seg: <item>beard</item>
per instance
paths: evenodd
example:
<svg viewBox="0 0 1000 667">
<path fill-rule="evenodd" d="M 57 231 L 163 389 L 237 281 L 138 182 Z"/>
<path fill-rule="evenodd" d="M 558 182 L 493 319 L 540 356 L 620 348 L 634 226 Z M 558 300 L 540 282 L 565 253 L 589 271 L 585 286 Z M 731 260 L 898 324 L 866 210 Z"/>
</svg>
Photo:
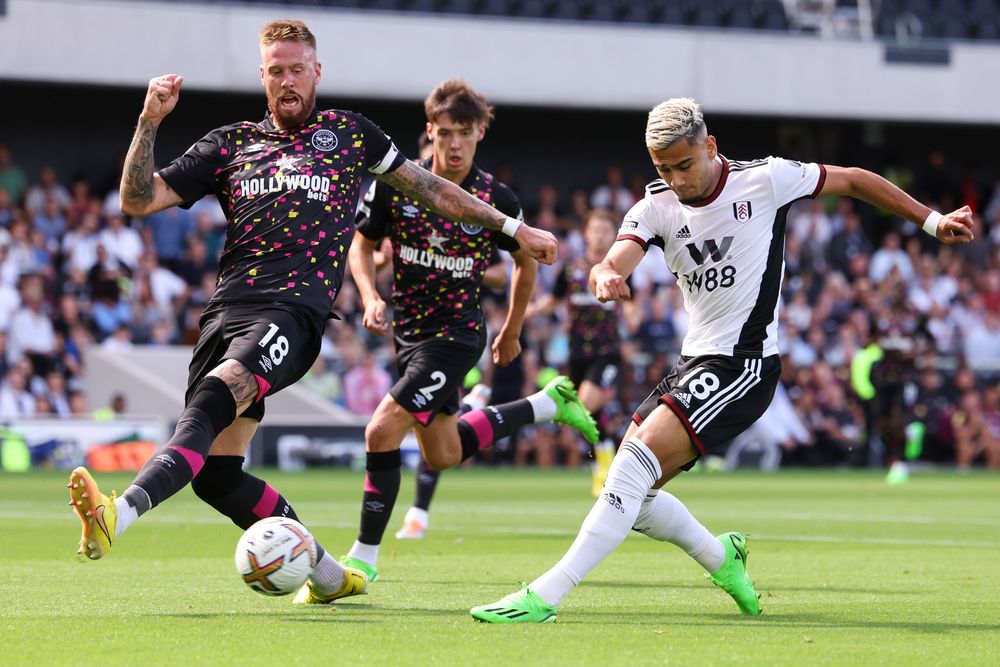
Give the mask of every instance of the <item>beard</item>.
<svg viewBox="0 0 1000 667">
<path fill-rule="evenodd" d="M 300 99 L 300 104 L 297 111 L 293 112 L 288 112 L 283 109 L 280 100 L 285 94 L 275 96 L 268 92 L 267 97 L 267 102 L 268 108 L 276 125 L 280 125 L 283 128 L 290 128 L 302 125 L 312 112 L 315 107 L 316 99 L 315 87 L 307 97 L 300 94 L 294 93 Z"/>
</svg>

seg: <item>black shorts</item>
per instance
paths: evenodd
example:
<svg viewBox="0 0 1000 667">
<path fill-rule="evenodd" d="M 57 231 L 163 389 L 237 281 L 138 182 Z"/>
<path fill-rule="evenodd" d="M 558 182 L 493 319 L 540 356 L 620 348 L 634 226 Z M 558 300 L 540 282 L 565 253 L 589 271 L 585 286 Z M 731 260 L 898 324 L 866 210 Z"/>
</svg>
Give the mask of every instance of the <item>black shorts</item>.
<svg viewBox="0 0 1000 667">
<path fill-rule="evenodd" d="M 428 426 L 438 413 L 455 414 L 459 411 L 459 391 L 466 375 L 478 362 L 486 345 L 485 331 L 453 341 L 432 339 L 416 342 L 405 342 L 396 338 L 397 362 L 399 379 L 388 393 L 423 426 Z"/>
<path fill-rule="evenodd" d="M 264 398 L 295 383 L 310 369 L 319 354 L 325 322 L 310 309 L 287 304 L 266 303 L 261 304 L 219 305 L 209 307 L 200 318 L 200 333 L 189 369 L 188 386 L 184 402 L 190 401 L 197 386 L 204 377 L 224 360 L 235 359 L 255 374 L 258 384 L 258 396 L 241 416 L 260 421 L 264 414 Z"/>
<path fill-rule="evenodd" d="M 615 385 L 618 379 L 621 365 L 621 358 L 616 355 L 609 355 L 591 358 L 569 358 L 569 377 L 578 390 L 583 381 L 589 381 L 603 389 L 607 389 Z"/>
<path fill-rule="evenodd" d="M 748 428 L 760 417 L 771 403 L 781 371 L 781 363 L 778 355 L 761 358 L 742 358 L 710 355 L 695 357 L 680 356 L 678 362 L 634 413 L 632 419 L 640 425 L 659 404 L 666 405 L 677 415 L 698 451 L 703 454 L 731 440 Z M 689 470 L 694 460 L 682 467 Z"/>
</svg>

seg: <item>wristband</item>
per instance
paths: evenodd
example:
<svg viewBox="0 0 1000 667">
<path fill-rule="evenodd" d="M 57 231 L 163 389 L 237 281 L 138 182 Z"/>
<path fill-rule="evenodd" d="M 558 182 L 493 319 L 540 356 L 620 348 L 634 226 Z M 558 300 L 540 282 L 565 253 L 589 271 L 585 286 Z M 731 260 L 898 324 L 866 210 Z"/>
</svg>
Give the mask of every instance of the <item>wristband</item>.
<svg viewBox="0 0 1000 667">
<path fill-rule="evenodd" d="M 523 222 L 514 218 L 508 217 L 504 223 L 501 230 L 504 234 L 513 238 L 518 230 L 523 224 Z"/>
<path fill-rule="evenodd" d="M 922 229 L 928 234 L 933 237 L 936 237 L 936 234 L 939 223 L 943 216 L 936 211 L 932 211 L 926 218 L 922 225 Z"/>
</svg>

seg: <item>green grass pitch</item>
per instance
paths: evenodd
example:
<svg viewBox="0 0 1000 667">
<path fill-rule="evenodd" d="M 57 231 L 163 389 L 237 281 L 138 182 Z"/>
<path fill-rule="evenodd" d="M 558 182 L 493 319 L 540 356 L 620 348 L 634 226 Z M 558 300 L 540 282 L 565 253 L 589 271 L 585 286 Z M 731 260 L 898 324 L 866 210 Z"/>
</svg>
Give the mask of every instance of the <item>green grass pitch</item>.
<svg viewBox="0 0 1000 667">
<path fill-rule="evenodd" d="M 274 665 L 602 665 L 1000 665 L 1000 475 L 981 473 L 962 476 L 946 472 L 915 474 L 905 486 L 887 487 L 879 474 L 863 472 L 794 472 L 685 475 L 670 487 L 712 531 L 741 530 L 751 537 L 750 569 L 763 596 L 763 616 L 741 617 L 731 599 L 704 579 L 700 568 L 676 547 L 633 534 L 562 604 L 558 623 L 534 626 L 489 626 L 472 621 L 468 608 L 492 601 L 548 569 L 566 550 L 592 503 L 586 472 L 470 469 L 445 473 L 432 512 L 432 530 L 423 542 L 398 542 L 392 536 L 412 495 L 412 475 L 406 477 L 379 563 L 381 580 L 371 586 L 369 595 L 342 602 L 335 609 L 293 607 L 289 598 L 264 598 L 245 587 L 235 573 L 232 554 L 240 532 L 185 490 L 133 526 L 107 558 L 83 563 L 75 554 L 79 523 L 70 510 L 63 472 L 0 475 L 0 665 Z M 263 476 L 291 500 L 302 520 L 336 556 L 345 552 L 355 536 L 362 482 L 360 474 L 337 470 L 287 474 L 264 470 Z M 130 477 L 98 475 L 103 487 L 124 487 Z"/>
</svg>

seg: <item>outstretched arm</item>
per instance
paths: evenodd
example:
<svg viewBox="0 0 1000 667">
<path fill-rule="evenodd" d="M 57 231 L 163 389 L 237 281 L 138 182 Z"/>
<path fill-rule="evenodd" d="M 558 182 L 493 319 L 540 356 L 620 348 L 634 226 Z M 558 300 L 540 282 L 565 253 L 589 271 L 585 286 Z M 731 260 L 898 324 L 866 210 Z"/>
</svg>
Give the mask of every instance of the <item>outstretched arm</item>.
<svg viewBox="0 0 1000 667">
<path fill-rule="evenodd" d="M 591 290 L 600 302 L 617 301 L 623 301 L 629 299 L 631 295 L 630 289 L 627 283 L 628 278 L 642 259 L 645 253 L 642 247 L 634 241 L 625 239 L 616 241 L 603 260 L 591 269 L 589 280 Z"/>
<path fill-rule="evenodd" d="M 421 202 L 439 214 L 456 221 L 502 231 L 511 236 L 534 258 L 546 264 L 553 264 L 557 255 L 557 244 L 554 235 L 549 232 L 537 229 L 507 216 L 463 190 L 457 185 L 436 175 L 412 162 L 406 162 L 392 172 L 377 177 L 382 181 Z"/>
<path fill-rule="evenodd" d="M 157 130 L 164 117 L 172 111 L 178 100 L 183 77 L 174 73 L 150 79 L 144 104 L 133 139 L 126 157 L 120 188 L 120 208 L 126 215 L 143 216 L 180 204 L 183 200 L 154 172 L 153 149 Z"/>
<path fill-rule="evenodd" d="M 531 297 L 537 275 L 537 262 L 526 253 L 522 248 L 512 253 L 514 260 L 510 298 L 506 320 L 492 346 L 494 364 L 505 366 L 513 361 L 520 353 L 521 349 L 519 340 L 527 307 Z"/>
<path fill-rule="evenodd" d="M 363 324 L 367 330 L 376 335 L 383 336 L 388 333 L 388 323 L 385 319 L 385 303 L 378 293 L 375 282 L 375 276 L 376 272 L 375 259 L 376 242 L 369 239 L 360 233 L 355 233 L 348 255 L 348 260 L 352 275 L 364 308 Z"/>
<path fill-rule="evenodd" d="M 974 239 L 971 210 L 967 205 L 946 215 L 941 215 L 917 201 L 905 192 L 879 175 L 860 168 L 847 168 L 828 165 L 826 179 L 820 194 L 850 196 L 909 220 L 919 226 L 945 244 L 955 244 L 968 243 Z"/>
</svg>

